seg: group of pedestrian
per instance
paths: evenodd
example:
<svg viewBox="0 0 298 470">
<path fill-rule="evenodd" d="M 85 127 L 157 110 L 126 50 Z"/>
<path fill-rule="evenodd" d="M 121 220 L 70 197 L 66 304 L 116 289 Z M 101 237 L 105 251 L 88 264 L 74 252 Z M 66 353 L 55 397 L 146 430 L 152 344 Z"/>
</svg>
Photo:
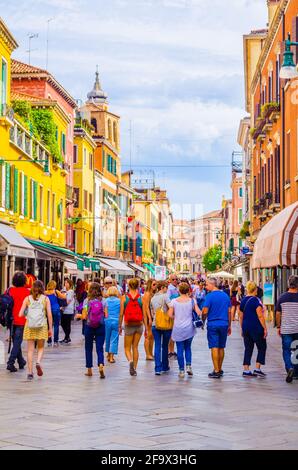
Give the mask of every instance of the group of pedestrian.
<svg viewBox="0 0 298 470">
<path fill-rule="evenodd" d="M 265 309 L 262 303 L 262 292 L 255 282 L 248 282 L 245 289 L 241 283 L 226 284 L 211 277 L 206 280 L 189 281 L 172 274 L 167 281 L 148 280 L 146 284 L 138 279 L 130 279 L 121 286 L 112 278 L 107 276 L 102 284 L 100 278 L 88 283 L 78 279 L 75 287 L 70 279 L 65 279 L 64 288 L 59 290 L 55 281 L 50 281 L 45 291 L 42 281 L 35 280 L 30 290 L 27 286 L 27 278 L 23 272 L 15 272 L 11 286 L 6 293 L 12 300 L 12 333 L 13 345 L 7 364 L 7 371 L 16 372 L 16 360 L 20 369 L 24 369 L 27 362 L 28 380 L 33 380 L 33 360 L 35 348 L 37 349 L 36 371 L 38 376 L 43 376 L 42 361 L 46 340 L 50 346 L 58 347 L 60 323 L 66 337 L 59 344 L 70 344 L 72 319 L 82 320 L 85 343 L 86 375 L 90 378 L 93 374 L 93 349 L 95 344 L 100 378 L 105 378 L 105 350 L 107 362 L 114 364 L 118 353 L 119 338 L 124 333 L 124 350 L 129 366 L 129 374 L 136 377 L 139 358 L 139 346 L 143 333 L 146 360 L 155 362 L 155 374 L 159 376 L 170 372 L 170 358 L 177 358 L 180 379 L 193 376 L 192 359 L 192 344 L 197 331 L 207 323 L 207 338 L 214 369 L 209 374 L 210 379 L 220 379 L 224 376 L 223 365 L 227 340 L 232 331 L 232 323 L 237 313 L 244 345 L 243 377 L 267 377 L 262 368 L 265 364 L 268 333 L 265 316 Z M 290 276 L 289 289 L 277 302 L 276 311 L 277 330 L 282 339 L 283 357 L 287 374 L 286 381 L 290 384 L 298 375 L 298 359 L 293 352 L 298 345 L 298 276 Z M 251 361 L 255 345 L 258 351 L 255 367 L 251 371 Z M 23 339 L 27 341 L 27 361 L 23 358 L 22 347 Z"/>
</svg>

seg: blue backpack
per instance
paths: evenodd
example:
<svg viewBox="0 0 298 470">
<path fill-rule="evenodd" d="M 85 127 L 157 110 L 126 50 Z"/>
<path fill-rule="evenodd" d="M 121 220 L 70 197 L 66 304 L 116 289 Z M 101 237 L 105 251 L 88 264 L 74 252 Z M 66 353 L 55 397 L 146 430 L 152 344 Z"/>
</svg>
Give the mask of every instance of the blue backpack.
<svg viewBox="0 0 298 470">
<path fill-rule="evenodd" d="M 9 288 L 4 294 L 0 295 L 0 324 L 4 327 L 11 329 L 13 322 L 13 308 L 14 302 L 13 298 L 9 295 Z"/>
</svg>

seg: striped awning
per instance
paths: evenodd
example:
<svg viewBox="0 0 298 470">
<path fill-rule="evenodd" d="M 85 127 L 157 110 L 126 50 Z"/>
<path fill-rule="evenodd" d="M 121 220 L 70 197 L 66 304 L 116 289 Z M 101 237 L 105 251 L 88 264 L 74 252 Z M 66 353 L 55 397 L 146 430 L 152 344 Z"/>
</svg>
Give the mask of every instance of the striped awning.
<svg viewBox="0 0 298 470">
<path fill-rule="evenodd" d="M 254 247 L 254 252 L 252 260 L 252 269 L 263 268 L 271 268 L 279 266 L 298 266 L 298 201 L 284 209 L 270 220 L 261 230 Z"/>
</svg>

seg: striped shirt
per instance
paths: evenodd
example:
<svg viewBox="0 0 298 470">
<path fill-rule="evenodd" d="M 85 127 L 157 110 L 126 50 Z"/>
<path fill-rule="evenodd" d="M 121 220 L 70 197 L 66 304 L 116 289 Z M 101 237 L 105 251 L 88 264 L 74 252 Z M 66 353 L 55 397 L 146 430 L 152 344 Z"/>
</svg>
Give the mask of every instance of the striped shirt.
<svg viewBox="0 0 298 470">
<path fill-rule="evenodd" d="M 281 334 L 298 334 L 298 293 L 284 293 L 278 300 L 276 307 L 276 311 L 281 312 Z"/>
</svg>

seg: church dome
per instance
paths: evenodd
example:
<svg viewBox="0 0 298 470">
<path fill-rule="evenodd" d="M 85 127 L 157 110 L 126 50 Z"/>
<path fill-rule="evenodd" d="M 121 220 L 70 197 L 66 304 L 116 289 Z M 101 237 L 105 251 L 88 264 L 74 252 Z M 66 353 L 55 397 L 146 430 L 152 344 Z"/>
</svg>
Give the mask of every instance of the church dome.
<svg viewBox="0 0 298 470">
<path fill-rule="evenodd" d="M 87 94 L 88 101 L 90 102 L 99 103 L 97 104 L 107 103 L 107 95 L 102 89 L 101 84 L 99 78 L 99 76 L 98 67 L 95 75 L 96 77 L 93 89 Z"/>
</svg>

